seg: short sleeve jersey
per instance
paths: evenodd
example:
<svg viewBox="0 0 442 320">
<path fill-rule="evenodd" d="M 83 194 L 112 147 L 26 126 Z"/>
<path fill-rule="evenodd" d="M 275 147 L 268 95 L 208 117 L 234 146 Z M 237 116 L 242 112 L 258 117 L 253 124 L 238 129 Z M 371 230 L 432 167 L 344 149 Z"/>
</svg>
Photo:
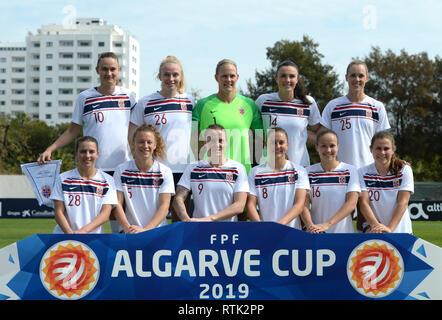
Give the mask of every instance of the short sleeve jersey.
<svg viewBox="0 0 442 320">
<path fill-rule="evenodd" d="M 227 104 L 220 100 L 215 93 L 214 94 L 198 101 L 192 114 L 192 119 L 199 122 L 199 130 L 203 131 L 209 126 L 216 123 L 222 126 L 226 129 L 226 133 L 230 148 L 227 157 L 242 163 L 248 172 L 251 168 L 251 164 L 253 159 L 250 153 L 249 142 L 249 129 L 263 129 L 261 116 L 253 100 L 244 96 L 237 94 L 231 103 Z"/>
<path fill-rule="evenodd" d="M 186 166 L 195 160 L 190 147 L 192 119 L 192 113 L 194 105 L 194 101 L 192 96 L 186 93 L 178 94 L 174 97 L 169 99 L 162 96 L 159 92 L 155 92 L 140 99 L 137 104 L 132 113 L 130 121 L 137 126 L 144 124 L 153 124 L 163 138 L 166 145 L 166 157 L 163 163 L 167 165 L 174 172 L 183 172 Z"/>
<path fill-rule="evenodd" d="M 287 160 L 284 167 L 280 172 L 276 172 L 266 163 L 253 167 L 249 174 L 249 178 L 250 194 L 257 197 L 257 201 L 260 215 L 263 221 L 278 221 L 293 207 L 295 196 L 297 189 L 309 189 L 309 184 L 306 170 L 301 166 Z M 287 225 L 301 230 L 301 222 L 298 216 Z"/>
<path fill-rule="evenodd" d="M 307 126 L 312 126 L 321 122 L 321 116 L 318 107 L 315 101 L 311 96 L 306 96 L 311 103 L 310 105 L 304 103 L 299 98 L 288 102 L 281 100 L 277 92 L 273 93 L 260 95 L 256 101 L 257 108 L 261 112 L 264 129 L 279 127 L 283 128 L 288 134 L 290 146 L 287 152 L 288 158 L 295 163 L 306 167 L 311 163 L 306 145 L 307 139 Z"/>
<path fill-rule="evenodd" d="M 114 177 L 116 189 L 124 194 L 125 211 L 129 224 L 144 227 L 151 221 L 159 207 L 159 195 L 165 193 L 169 193 L 173 195 L 175 193 L 172 172 L 167 166 L 155 160 L 152 166 L 148 172 L 141 172 L 136 165 L 134 160 L 130 160 L 118 166 L 114 173 Z M 159 226 L 168 224 L 166 219 L 165 219 Z"/>
<path fill-rule="evenodd" d="M 80 93 L 76 101 L 72 122 L 77 124 L 83 126 L 83 135 L 93 136 L 98 142 L 100 155 L 96 162 L 96 167 L 106 171 L 114 171 L 118 165 L 132 158 L 131 155 L 127 137 L 131 110 L 136 104 L 134 94 L 127 89 L 117 86 L 113 94 L 108 96 L 103 95 L 93 88 L 84 91 Z"/>
<path fill-rule="evenodd" d="M 385 176 L 381 176 L 378 172 L 373 162 L 372 164 L 359 169 L 359 174 L 361 190 L 368 192 L 370 202 L 370 206 L 374 214 L 380 223 L 387 225 L 389 224 L 392 218 L 396 204 L 397 196 L 399 191 L 408 191 L 414 194 L 414 184 L 413 175 L 411 167 L 407 165 L 402 168 L 398 175 L 394 175 L 389 173 Z M 412 226 L 408 208 L 407 208 L 399 224 L 393 232 L 396 233 L 412 233 Z"/>
<path fill-rule="evenodd" d="M 237 192 L 249 192 L 249 187 L 247 179 L 247 174 L 244 166 L 240 163 L 229 158 L 226 163 L 220 167 L 216 168 L 212 167 L 208 161 L 202 160 L 191 164 L 187 167 L 178 183 L 178 184 L 191 191 L 193 195 L 194 205 L 193 217 L 196 218 L 206 217 L 223 210 L 234 203 L 234 194 Z M 235 216 L 227 221 L 237 221 L 237 217 Z"/>
<path fill-rule="evenodd" d="M 370 164 L 373 160 L 369 148 L 373 135 L 378 131 L 389 129 L 390 126 L 384 105 L 380 102 L 368 96 L 366 96 L 362 102 L 358 104 L 351 103 L 347 96 L 343 96 L 330 101 L 323 110 L 321 124 L 337 133 L 340 147 L 338 153 L 338 160 L 355 166 L 358 168 Z"/>
<path fill-rule="evenodd" d="M 320 224 L 325 222 L 337 213 L 346 201 L 346 196 L 348 192 L 356 192 L 360 193 L 361 190 L 359 182 L 359 178 L 357 168 L 351 165 L 341 162 L 332 172 L 325 172 L 320 163 L 315 164 L 307 168 L 311 190 L 310 188 L 309 195 L 311 206 L 310 210 L 313 224 Z M 352 215 L 350 214 L 333 226 L 327 230 L 327 233 L 353 233 L 354 229 L 352 219 Z"/>
<path fill-rule="evenodd" d="M 109 204 L 116 205 L 118 202 L 113 178 L 99 169 L 93 179 L 89 180 L 84 180 L 81 176 L 77 168 L 63 173 L 58 176 L 55 182 L 53 193 L 49 199 L 63 201 L 65 205 L 68 223 L 73 231 L 77 231 L 95 219 L 99 214 L 103 204 Z M 58 225 L 54 228 L 54 233 L 64 233 Z M 90 233 L 103 233 L 103 229 L 101 225 L 100 227 Z"/>
</svg>

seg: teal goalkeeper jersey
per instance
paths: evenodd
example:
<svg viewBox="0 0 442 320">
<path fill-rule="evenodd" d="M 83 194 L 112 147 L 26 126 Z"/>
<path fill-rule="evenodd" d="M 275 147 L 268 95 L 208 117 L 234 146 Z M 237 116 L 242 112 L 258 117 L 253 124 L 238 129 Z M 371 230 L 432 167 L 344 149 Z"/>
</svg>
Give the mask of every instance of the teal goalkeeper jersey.
<svg viewBox="0 0 442 320">
<path fill-rule="evenodd" d="M 226 133 L 230 148 L 230 152 L 227 156 L 232 159 L 241 162 L 249 172 L 253 159 L 250 153 L 249 142 L 249 129 L 262 129 L 263 127 L 261 116 L 255 103 L 253 100 L 244 96 L 237 94 L 231 103 L 227 104 L 220 100 L 215 93 L 203 99 L 199 100 L 194 109 L 192 115 L 192 120 L 198 121 L 200 131 L 205 130 L 208 126 L 215 123 L 221 125 L 226 129 Z"/>
</svg>

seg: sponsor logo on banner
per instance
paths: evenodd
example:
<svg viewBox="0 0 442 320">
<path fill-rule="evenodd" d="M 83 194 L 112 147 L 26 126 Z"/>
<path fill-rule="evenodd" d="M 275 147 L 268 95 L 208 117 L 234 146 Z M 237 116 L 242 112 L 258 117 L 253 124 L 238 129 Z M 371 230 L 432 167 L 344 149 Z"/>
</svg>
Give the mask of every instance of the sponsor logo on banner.
<svg viewBox="0 0 442 320">
<path fill-rule="evenodd" d="M 82 298 L 92 291 L 98 280 L 100 271 L 98 258 L 92 250 L 82 242 L 70 240 L 66 240 L 57 243 L 48 249 L 42 257 L 40 265 L 40 279 L 45 289 L 53 296 L 60 299 L 69 300 L 74 300 Z"/>
<path fill-rule="evenodd" d="M 347 273 L 350 283 L 357 292 L 364 296 L 372 298 L 382 298 L 392 293 L 401 283 L 404 273 L 404 262 L 399 252 L 394 246 L 387 242 L 375 239 L 377 240 L 369 240 L 362 243 L 355 248 L 350 255 L 347 264 Z"/>
</svg>

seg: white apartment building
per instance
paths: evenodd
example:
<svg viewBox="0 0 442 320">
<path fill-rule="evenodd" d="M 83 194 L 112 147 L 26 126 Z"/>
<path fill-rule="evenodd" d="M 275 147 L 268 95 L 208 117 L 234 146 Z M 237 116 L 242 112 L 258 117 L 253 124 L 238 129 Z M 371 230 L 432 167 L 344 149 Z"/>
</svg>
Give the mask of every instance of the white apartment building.
<svg viewBox="0 0 442 320">
<path fill-rule="evenodd" d="M 10 91 L 10 104 L 7 100 L 2 106 L 2 95 L 0 95 L 0 111 L 9 115 L 23 110 L 33 118 L 42 120 L 51 125 L 71 121 L 76 98 L 81 91 L 99 85 L 99 78 L 95 70 L 98 57 L 103 52 L 112 51 L 118 56 L 120 67 L 120 85 L 130 89 L 139 97 L 139 43 L 135 38 L 115 25 L 108 25 L 103 19 L 97 18 L 76 19 L 75 24 L 63 25 L 45 25 L 38 29 L 35 34 L 29 33 L 24 44 L 26 55 L 25 61 L 13 61 L 22 65 L 13 65 L 12 56 L 5 64 L 11 63 L 10 67 L 5 67 L 6 84 L 11 81 L 11 89 L 3 88 L 2 75 L 0 72 L 0 93 L 4 90 L 7 96 Z M 19 100 L 19 95 L 23 89 L 16 89 L 23 79 L 25 86 L 24 93 Z M 23 78 L 17 75 L 24 69 Z M 17 83 L 12 83 L 13 79 L 22 79 Z M 12 92 L 13 88 L 16 95 L 13 100 Z M 11 80 L 6 77 L 11 75 Z M 0 57 L 4 57 L 1 52 Z M 0 71 L 2 67 L 0 61 Z"/>
<path fill-rule="evenodd" d="M 26 47 L 24 43 L 0 43 L 0 115 L 4 115 L 9 114 L 16 115 L 17 112 L 26 112 L 26 106 Z"/>
</svg>

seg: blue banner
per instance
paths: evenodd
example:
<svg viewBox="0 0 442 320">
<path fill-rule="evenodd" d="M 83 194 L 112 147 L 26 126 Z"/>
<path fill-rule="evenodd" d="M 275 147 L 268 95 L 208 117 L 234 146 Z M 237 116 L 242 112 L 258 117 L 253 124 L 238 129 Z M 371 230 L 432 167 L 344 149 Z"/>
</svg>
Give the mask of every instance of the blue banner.
<svg viewBox="0 0 442 320">
<path fill-rule="evenodd" d="M 311 234 L 272 222 L 179 222 L 138 234 L 67 235 L 37 234 L 19 241 L 0 250 L 0 299 L 27 299 L 38 300 L 67 299 L 104 300 L 114 299 L 181 300 L 227 300 L 356 299 L 393 300 L 416 299 L 442 299 L 442 249 L 423 240 L 407 234 Z"/>
</svg>

